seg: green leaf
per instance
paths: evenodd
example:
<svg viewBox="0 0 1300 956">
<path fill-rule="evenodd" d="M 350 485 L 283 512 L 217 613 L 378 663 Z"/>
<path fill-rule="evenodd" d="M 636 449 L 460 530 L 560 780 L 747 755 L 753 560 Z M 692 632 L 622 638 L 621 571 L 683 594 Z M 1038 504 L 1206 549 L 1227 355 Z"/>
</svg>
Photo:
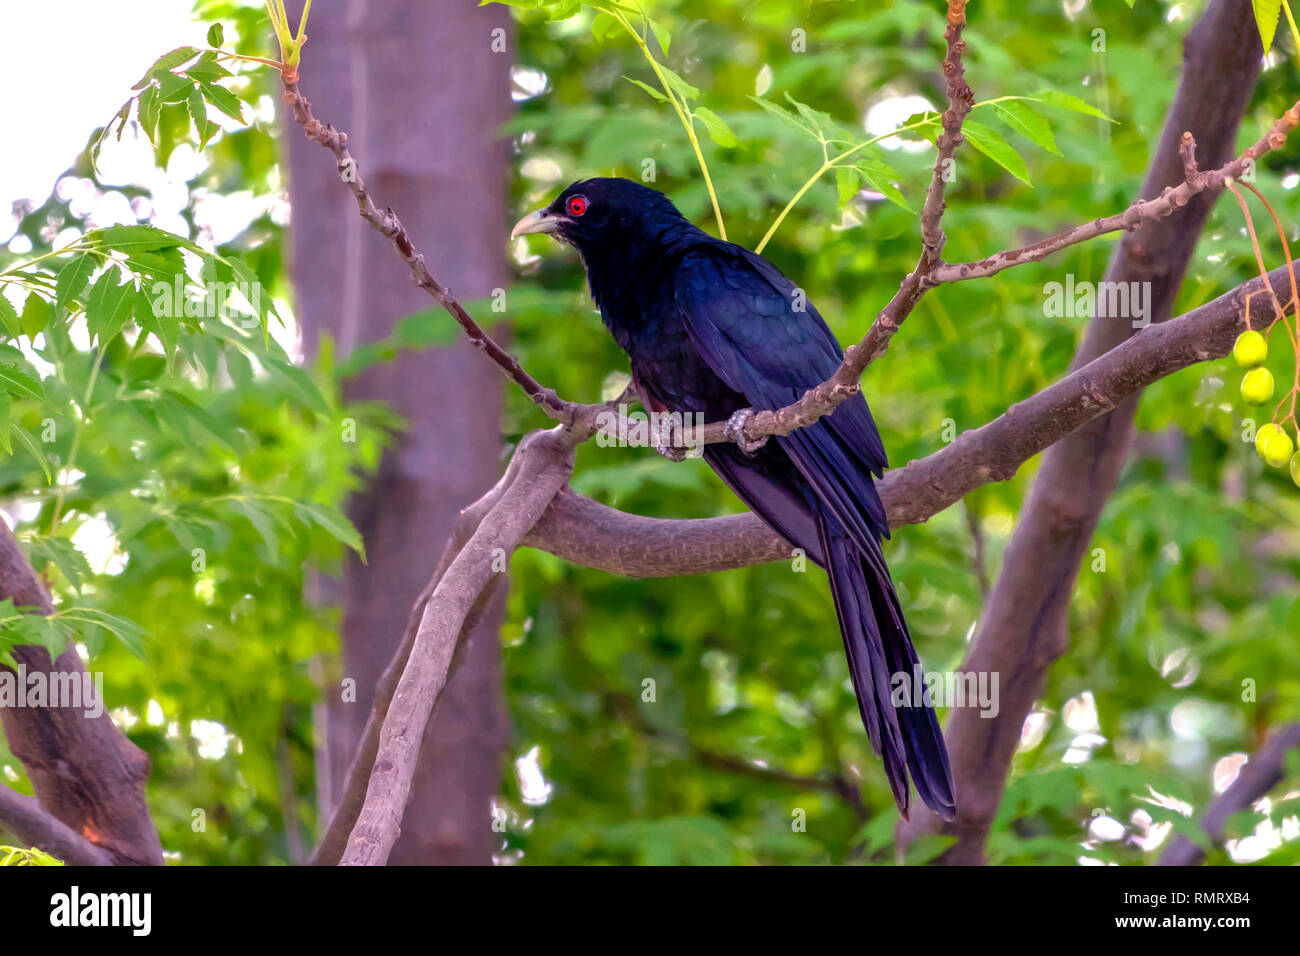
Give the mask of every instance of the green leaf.
<svg viewBox="0 0 1300 956">
<path fill-rule="evenodd" d="M 277 531 L 277 522 L 272 512 L 255 499 L 241 497 L 233 500 L 234 507 L 244 515 L 261 537 L 271 555 L 278 555 L 280 547 L 279 538 Z"/>
<path fill-rule="evenodd" d="M 61 269 L 57 278 L 55 306 L 56 312 L 60 313 L 81 295 L 96 267 L 97 261 L 93 255 L 83 253 L 79 255 Z"/>
<path fill-rule="evenodd" d="M 870 160 L 861 160 L 854 164 L 856 168 L 873 190 L 882 194 L 891 202 L 910 213 L 913 211 L 901 192 L 894 183 L 890 181 L 890 177 L 895 175 L 891 169 L 883 164 L 871 162 Z"/>
<path fill-rule="evenodd" d="M 290 362 L 277 359 L 266 358 L 262 360 L 269 371 L 282 377 L 293 393 L 306 405 L 324 417 L 331 417 L 333 413 L 328 403 L 307 372 Z"/>
<path fill-rule="evenodd" d="M 1054 90 L 1047 90 L 1038 94 L 1036 99 L 1047 104 L 1079 113 L 1103 119 L 1118 125 L 1117 122 L 1095 107 L 1074 95 Z"/>
<path fill-rule="evenodd" d="M 167 369 L 167 360 L 165 356 L 154 354 L 142 354 L 134 357 L 128 361 L 124 370 L 124 376 L 127 381 L 134 385 L 155 380 L 161 376 Z"/>
<path fill-rule="evenodd" d="M 216 61 L 216 53 L 209 51 L 201 55 L 195 63 L 183 71 L 185 75 L 201 82 L 214 82 L 232 76 L 231 72 Z"/>
<path fill-rule="evenodd" d="M 22 327 L 19 315 L 6 296 L 0 291 L 0 324 L 11 337 L 16 338 L 23 333 Z"/>
<path fill-rule="evenodd" d="M 171 287 L 178 276 L 183 276 L 185 271 L 185 260 L 179 248 L 161 249 L 154 250 L 139 248 L 127 252 L 126 263 L 129 271 L 137 275 L 147 289 L 161 282 Z M 149 283 L 150 278 L 155 281 Z"/>
<path fill-rule="evenodd" d="M 69 539 L 50 536 L 37 536 L 28 541 L 29 548 L 35 568 L 39 573 L 49 564 L 54 564 L 74 589 L 80 592 L 83 582 L 93 577 L 94 573 L 85 557 Z"/>
<path fill-rule="evenodd" d="M 963 134 L 974 148 L 987 156 L 1022 182 L 1032 186 L 1024 158 L 994 130 L 968 119 L 964 123 L 962 129 Z"/>
<path fill-rule="evenodd" d="M 237 281 L 252 294 L 250 305 L 257 309 L 257 316 L 265 334 L 269 327 L 269 319 L 272 314 L 279 315 L 275 311 L 274 300 L 271 294 L 263 289 L 258 275 L 241 258 L 221 259 L 231 271 Z"/>
<path fill-rule="evenodd" d="M 207 41 L 209 45 L 216 48 L 220 48 L 223 44 L 224 38 L 224 29 L 222 23 L 216 22 L 211 25 L 207 33 Z"/>
<path fill-rule="evenodd" d="M 1282 0 L 1252 0 L 1254 16 L 1261 38 L 1264 54 L 1270 50 L 1279 22 Z"/>
<path fill-rule="evenodd" d="M 170 400 L 164 405 L 159 404 L 159 413 L 167 417 L 178 431 L 186 432 L 183 422 L 187 420 L 194 422 L 236 454 L 242 454 L 244 450 L 245 438 L 238 428 L 230 421 L 218 418 L 183 392 L 175 388 L 165 388 L 166 398 Z"/>
<path fill-rule="evenodd" d="M 804 121 L 816 131 L 818 136 L 822 138 L 829 138 L 827 134 L 835 124 L 829 114 L 822 112 L 796 100 L 787 93 L 783 94 L 788 103 L 794 106 Z"/>
<path fill-rule="evenodd" d="M 199 55 L 200 51 L 196 48 L 185 46 L 173 50 L 156 60 L 143 77 L 130 88 L 134 90 L 142 90 L 154 79 L 159 71 L 167 71 Z"/>
<path fill-rule="evenodd" d="M 699 89 L 687 82 L 674 71 L 663 64 L 659 64 L 659 69 L 662 73 L 669 87 L 685 100 L 694 100 L 698 98 L 700 93 Z"/>
<path fill-rule="evenodd" d="M 26 300 L 21 321 L 23 332 L 31 338 L 42 331 L 48 326 L 51 315 L 51 311 L 48 301 L 33 291 Z"/>
<path fill-rule="evenodd" d="M 1037 145 L 1055 155 L 1061 155 L 1053 134 L 1050 124 L 1021 101 L 1017 100 L 1011 100 L 992 104 L 1000 119 L 1013 129 L 1025 136 Z"/>
<path fill-rule="evenodd" d="M 622 28 L 617 19 L 607 12 L 602 10 L 597 12 L 592 21 L 591 30 L 594 39 L 601 43 L 605 42 L 609 37 Z"/>
<path fill-rule="evenodd" d="M 11 411 L 12 403 L 8 395 L 0 395 L 0 445 L 8 455 L 13 456 Z"/>
<path fill-rule="evenodd" d="M 720 146 L 731 148 L 739 145 L 739 140 L 727 124 L 711 110 L 703 106 L 693 109 L 694 115 L 702 120 L 711 138 Z"/>
<path fill-rule="evenodd" d="M 820 140 L 820 136 L 817 130 L 806 125 L 794 114 L 775 103 L 757 96 L 749 96 L 748 98 L 769 113 L 795 129 L 816 139 Z"/>
<path fill-rule="evenodd" d="M 35 441 L 27 431 L 15 421 L 11 428 L 11 433 L 18 438 L 20 444 L 24 445 L 40 467 L 43 472 L 47 485 L 53 485 L 53 474 L 48 460 L 42 448 Z"/>
<path fill-rule="evenodd" d="M 217 125 L 209 120 L 207 114 L 207 106 L 202 92 L 197 86 L 190 90 L 186 103 L 187 108 L 193 120 L 198 138 L 200 151 L 206 147 L 208 142 L 218 131 Z"/>
<path fill-rule="evenodd" d="M 87 640 L 91 639 L 96 628 L 102 628 L 110 633 L 134 656 L 143 661 L 148 661 L 146 655 L 148 636 L 142 628 L 130 620 L 95 608 L 73 607 L 57 612 L 60 618 L 79 624 Z"/>
<path fill-rule="evenodd" d="M 651 18 L 646 18 L 651 30 L 658 41 L 664 53 L 668 53 L 671 40 L 671 36 L 668 30 L 661 24 L 657 21 Z"/>
<path fill-rule="evenodd" d="M 90 156 L 92 168 L 96 168 L 97 160 L 103 144 L 107 138 L 112 132 L 115 125 L 117 129 L 117 138 L 120 142 L 132 104 L 135 100 L 135 96 L 126 101 L 97 137 L 90 151 Z"/>
<path fill-rule="evenodd" d="M 130 315 L 134 304 L 134 283 L 129 280 L 118 283 L 118 269 L 109 269 L 98 279 L 88 295 L 85 307 L 87 327 L 93 339 L 97 338 L 101 346 L 107 344 L 121 329 Z"/>
<path fill-rule="evenodd" d="M 927 139 L 931 142 L 935 142 L 940 128 L 940 114 L 932 112 L 924 112 L 910 115 L 903 123 L 902 127 L 911 127 L 916 124 L 923 124 L 907 131 L 913 133 Z"/>
<path fill-rule="evenodd" d="M 161 107 L 161 102 L 157 86 L 151 85 L 140 94 L 138 108 L 138 117 L 141 128 L 151 143 L 156 143 L 156 139 Z"/>
<path fill-rule="evenodd" d="M 339 510 L 331 506 L 315 503 L 294 502 L 295 511 L 304 522 L 319 526 L 341 543 L 355 551 L 365 564 L 366 558 L 364 544 L 360 535 L 350 520 Z"/>
<path fill-rule="evenodd" d="M 200 89 L 208 103 L 227 116 L 241 123 L 246 122 L 242 110 L 242 101 L 233 94 L 224 88 L 210 83 L 200 83 Z"/>
<path fill-rule="evenodd" d="M 187 239 L 146 224 L 137 225 L 117 225 L 95 230 L 86 234 L 83 240 L 94 247 L 127 252 L 158 250 L 181 247 L 196 250 L 200 248 Z"/>
<path fill-rule="evenodd" d="M 36 848 L 26 849 L 6 846 L 0 848 L 0 867 L 9 866 L 19 867 L 24 866 L 65 866 L 64 862 L 49 854 Z"/>
<path fill-rule="evenodd" d="M 637 86 L 650 95 L 651 97 L 660 102 L 668 102 L 667 96 L 659 90 L 639 80 L 624 76 L 622 77 Z"/>
<path fill-rule="evenodd" d="M 189 91 L 194 87 L 195 82 L 187 77 L 165 71 L 157 73 L 154 78 L 158 80 L 158 94 L 162 103 L 183 103 L 189 95 Z"/>
<path fill-rule="evenodd" d="M 177 316 L 156 314 L 153 300 L 146 290 L 140 289 L 135 295 L 134 315 L 136 324 L 147 333 L 151 333 L 156 337 L 170 366 L 180 338 L 180 320 Z"/>
<path fill-rule="evenodd" d="M 582 0 L 552 0 L 548 3 L 538 1 L 532 6 L 545 10 L 548 20 L 553 21 L 560 21 L 569 19 L 577 14 L 582 9 Z"/>
<path fill-rule="evenodd" d="M 860 176 L 855 168 L 847 166 L 838 166 L 836 170 L 836 183 L 839 203 L 842 205 L 846 203 L 858 192 Z"/>
<path fill-rule="evenodd" d="M 38 380 L 16 365 L 5 363 L 0 365 L 0 386 L 7 394 L 20 398 L 31 398 L 39 400 L 44 398 L 43 388 Z"/>
</svg>

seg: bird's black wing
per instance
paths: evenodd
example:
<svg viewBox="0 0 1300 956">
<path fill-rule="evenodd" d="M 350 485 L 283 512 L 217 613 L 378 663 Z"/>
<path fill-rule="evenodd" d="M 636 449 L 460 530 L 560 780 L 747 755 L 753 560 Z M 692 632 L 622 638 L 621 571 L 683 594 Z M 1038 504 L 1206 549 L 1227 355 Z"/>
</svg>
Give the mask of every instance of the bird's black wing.
<svg viewBox="0 0 1300 956">
<path fill-rule="evenodd" d="M 683 257 L 676 274 L 675 300 L 688 332 L 702 358 L 729 388 L 743 395 L 754 408 L 773 410 L 796 401 L 806 390 L 830 378 L 842 360 L 842 351 L 820 315 L 794 284 L 763 259 L 736 246 L 698 247 Z M 888 523 L 870 475 L 881 475 L 887 464 L 884 448 L 864 397 L 858 394 L 841 404 L 832 414 L 813 425 L 777 439 L 842 525 L 862 543 L 888 535 Z"/>
<path fill-rule="evenodd" d="M 886 454 L 865 400 L 859 393 L 814 424 L 775 439 L 779 451 L 764 449 L 752 460 L 731 445 L 706 450 L 706 458 L 759 516 L 826 566 L 862 720 L 875 749 L 881 754 L 892 791 L 905 817 L 909 806 L 908 769 L 923 801 L 946 820 L 954 816 L 953 783 L 943 739 L 933 710 L 922 701 L 896 701 L 890 691 L 895 674 L 910 681 L 919 664 L 879 543 L 888 532 L 887 518 L 871 477 L 886 468 Z M 831 376 L 842 360 L 841 350 L 822 318 L 792 283 L 766 261 L 735 246 L 720 244 L 694 248 L 681 259 L 674 282 L 674 299 L 687 333 L 701 358 L 726 386 L 758 409 L 781 408 Z"/>
</svg>

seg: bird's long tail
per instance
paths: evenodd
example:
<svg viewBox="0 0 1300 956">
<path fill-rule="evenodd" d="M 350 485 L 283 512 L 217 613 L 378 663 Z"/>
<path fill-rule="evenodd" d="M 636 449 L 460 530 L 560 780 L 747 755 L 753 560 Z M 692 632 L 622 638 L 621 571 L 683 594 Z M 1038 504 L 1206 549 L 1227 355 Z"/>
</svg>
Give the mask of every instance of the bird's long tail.
<svg viewBox="0 0 1300 956">
<path fill-rule="evenodd" d="M 818 531 L 861 716 L 873 746 L 880 755 L 900 812 L 907 818 L 909 807 L 908 771 L 922 801 L 944 820 L 952 820 L 955 812 L 954 787 L 945 744 L 933 710 L 915 690 L 919 662 L 891 579 L 878 543 L 868 553 L 842 529 L 837 520 L 823 510 L 817 516 Z M 895 693 L 895 682 L 906 682 L 902 689 Z"/>
</svg>

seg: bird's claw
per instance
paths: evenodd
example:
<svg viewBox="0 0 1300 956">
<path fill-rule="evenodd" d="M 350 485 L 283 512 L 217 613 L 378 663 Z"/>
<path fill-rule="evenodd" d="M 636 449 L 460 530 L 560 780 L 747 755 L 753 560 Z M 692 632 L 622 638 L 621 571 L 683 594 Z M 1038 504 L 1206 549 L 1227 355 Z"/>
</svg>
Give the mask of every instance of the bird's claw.
<svg viewBox="0 0 1300 956">
<path fill-rule="evenodd" d="M 745 408 L 736 411 L 729 418 L 724 428 L 724 433 L 728 440 L 737 445 L 741 451 L 748 456 L 752 456 L 767 443 L 769 436 L 764 435 L 755 440 L 749 440 L 744 435 L 744 428 L 753 414 L 753 409 Z"/>
<path fill-rule="evenodd" d="M 673 437 L 671 433 L 671 427 L 665 428 L 660 427 L 660 423 L 656 423 L 652 426 L 652 439 L 655 450 L 663 457 L 673 462 L 678 463 L 684 461 L 687 456 L 687 449 L 673 445 Z"/>
</svg>

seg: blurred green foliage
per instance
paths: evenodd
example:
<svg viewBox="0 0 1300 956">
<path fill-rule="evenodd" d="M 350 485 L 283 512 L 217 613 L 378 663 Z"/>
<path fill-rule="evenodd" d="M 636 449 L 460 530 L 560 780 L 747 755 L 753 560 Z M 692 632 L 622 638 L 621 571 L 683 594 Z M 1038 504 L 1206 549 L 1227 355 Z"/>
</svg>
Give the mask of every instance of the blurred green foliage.
<svg viewBox="0 0 1300 956">
<path fill-rule="evenodd" d="M 348 534 L 333 511 L 376 460 L 390 421 L 379 409 L 339 409 L 339 374 L 446 336 L 435 315 L 421 314 L 396 341 L 334 364 L 328 350 L 308 380 L 272 339 L 186 325 L 174 366 L 161 335 L 140 354 L 120 334 L 102 349 L 77 336 L 44 347 L 57 374 L 12 363 L 45 394 L 13 394 L 8 419 L 33 437 L 51 407 L 74 420 L 97 360 L 101 368 L 75 462 L 80 481 L 48 481 L 68 465 L 72 429 L 1 460 L 0 485 L 23 541 L 65 604 L 112 614 L 148 634 L 143 660 L 114 640 L 88 645 L 126 731 L 154 760 L 148 795 L 166 847 L 185 863 L 294 860 L 314 830 L 311 711 L 334 650 L 334 613 L 305 599 L 312 573 L 328 568 Z M 500 800 L 508 819 L 502 863 L 893 863 L 894 802 L 861 728 L 823 575 L 779 564 L 708 576 L 629 581 L 527 550 L 515 556 L 503 647 L 513 737 Z M 1244 433 L 1235 375 L 1226 362 L 1193 367 L 1152 387 L 1140 408 L 1138 441 L 1075 589 L 1069 654 L 1056 665 L 1016 760 L 988 850 L 997 863 L 1151 862 L 1163 844 L 1158 827 L 1200 838 L 1192 815 L 1212 798 L 1216 763 L 1256 747 L 1270 726 L 1296 718 L 1300 692 L 1291 637 L 1300 629 L 1298 493 L 1282 473 L 1265 470 Z M 516 4 L 515 118 L 505 130 L 516 164 L 510 221 L 585 175 L 646 177 L 707 230 L 717 226 L 693 147 L 645 52 L 661 65 L 706 159 L 730 239 L 752 247 L 834 151 L 921 119 L 942 104 L 942 2 L 654 2 L 643 49 L 607 15 L 576 2 Z M 1021 107 L 981 107 L 985 150 L 961 147 L 945 223 L 949 261 L 971 260 L 1124 207 L 1136 193 L 1178 78 L 1182 34 L 1204 4 L 981 0 L 971 6 L 966 74 L 979 100 L 1035 96 Z M 895 465 L 929 453 L 1063 375 L 1088 320 L 1044 314 L 1045 283 L 1101 279 L 1114 236 L 1035 264 L 930 293 L 863 383 Z M 806 291 L 843 342 L 858 341 L 919 255 L 916 216 L 933 158 L 922 128 L 855 154 L 854 170 L 819 176 L 763 251 Z M 960 505 L 895 535 L 886 553 L 927 670 L 959 665 L 1034 471 L 1032 462 L 1012 481 L 979 489 Z M 513 247 L 519 276 L 507 295 L 512 347 L 535 377 L 574 400 L 594 400 L 627 363 L 598 321 L 577 258 L 534 238 Z M 284 186 L 271 74 L 240 68 L 218 85 L 238 95 L 248 127 L 232 122 L 199 81 L 217 132 L 160 77 L 155 133 L 162 162 L 204 137 L 206 165 L 189 181 L 188 240 L 204 239 L 193 213 L 203 197 L 247 191 L 271 207 Z M 700 461 L 672 465 L 647 450 L 589 446 L 580 449 L 574 488 L 624 510 L 696 518 L 741 508 Z M 1255 272 L 1236 204 L 1218 203 L 1180 295 L 1179 312 L 1207 301 Z M 283 221 L 268 211 L 211 252 L 244 264 L 288 313 Z M 1296 96 L 1295 52 L 1283 31 L 1241 128 L 1250 143 Z M 1271 863 L 1297 859 L 1295 798 L 1233 818 L 1230 836 L 1253 836 Z M 265 56 L 269 42 L 262 3 L 201 0 L 200 16 L 223 23 L 223 48 Z M 1263 160 L 1257 182 L 1288 224 L 1300 222 L 1298 142 Z M 79 219 L 58 193 L 21 222 L 35 257 Z M 65 544 L 91 522 L 111 528 L 118 559 L 105 571 Z M 514 391 L 503 430 L 511 443 L 545 420 Z M 147 202 L 147 190 L 102 184 L 85 156 L 67 175 Z M 922 863 L 944 848 L 942 839 L 919 842 L 902 862 Z M 21 765 L 0 751 L 0 765 L 21 790 Z M 1281 382 L 1291 358 L 1275 348 L 1270 364 Z M 76 325 L 51 286 L 52 316 Z M 358 420 L 356 444 L 339 440 L 347 417 Z M 824 132 L 811 138 L 778 109 Z M 206 571 L 193 571 L 194 547 L 204 548 Z"/>
</svg>

